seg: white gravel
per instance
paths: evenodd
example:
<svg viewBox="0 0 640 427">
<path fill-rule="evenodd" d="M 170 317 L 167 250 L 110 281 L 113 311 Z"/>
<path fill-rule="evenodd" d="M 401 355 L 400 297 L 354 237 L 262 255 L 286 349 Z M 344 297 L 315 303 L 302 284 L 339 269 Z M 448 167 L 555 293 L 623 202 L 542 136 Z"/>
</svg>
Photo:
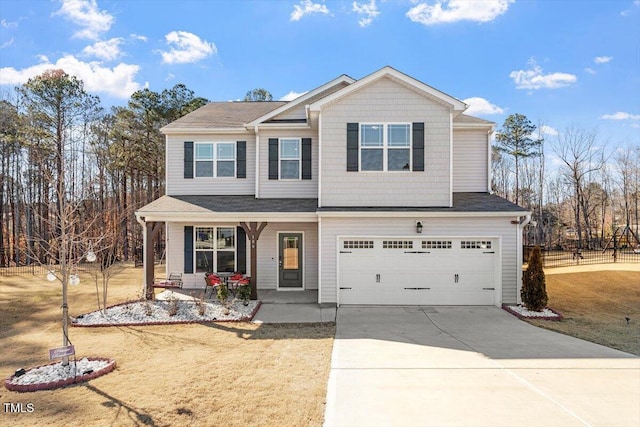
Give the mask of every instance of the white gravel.
<svg viewBox="0 0 640 427">
<path fill-rule="evenodd" d="M 24 375 L 17 377 L 13 376 L 9 383 L 16 385 L 26 385 L 51 383 L 62 380 L 68 379 L 105 368 L 110 362 L 107 360 L 90 360 L 84 358 L 77 361 L 70 360 L 68 366 L 63 366 L 61 362 L 54 364 L 31 369 L 27 371 Z"/>
<path fill-rule="evenodd" d="M 533 311 L 528 310 L 525 306 L 521 305 L 509 305 L 508 308 L 524 317 L 531 318 L 536 318 L 540 317 L 549 318 L 561 317 L 556 313 L 547 308 L 546 308 L 539 312 Z"/>
<path fill-rule="evenodd" d="M 252 301 L 246 306 L 239 300 L 233 301 L 229 306 L 229 313 L 225 315 L 225 309 L 218 301 L 202 301 L 205 309 L 204 315 L 200 315 L 197 305 L 194 301 L 176 300 L 175 302 L 154 300 L 146 302 L 142 301 L 128 303 L 108 308 L 105 315 L 100 310 L 79 316 L 73 320 L 76 325 L 142 324 L 165 323 L 178 323 L 204 321 L 225 321 L 243 320 L 249 318 L 257 306 L 258 301 Z M 170 316 L 169 309 L 171 304 L 176 304 L 178 313 Z"/>
</svg>

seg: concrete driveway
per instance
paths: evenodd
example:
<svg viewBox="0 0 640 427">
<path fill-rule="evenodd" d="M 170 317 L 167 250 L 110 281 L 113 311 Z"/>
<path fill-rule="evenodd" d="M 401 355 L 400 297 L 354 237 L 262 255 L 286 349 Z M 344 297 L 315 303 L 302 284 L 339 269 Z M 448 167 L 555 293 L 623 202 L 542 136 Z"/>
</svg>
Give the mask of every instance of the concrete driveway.
<svg viewBox="0 0 640 427">
<path fill-rule="evenodd" d="M 640 427 L 640 358 L 618 351 L 532 326 L 495 307 L 340 307 L 337 314 L 337 329 L 328 388 L 325 426 L 542 426 L 607 426 Z"/>
</svg>

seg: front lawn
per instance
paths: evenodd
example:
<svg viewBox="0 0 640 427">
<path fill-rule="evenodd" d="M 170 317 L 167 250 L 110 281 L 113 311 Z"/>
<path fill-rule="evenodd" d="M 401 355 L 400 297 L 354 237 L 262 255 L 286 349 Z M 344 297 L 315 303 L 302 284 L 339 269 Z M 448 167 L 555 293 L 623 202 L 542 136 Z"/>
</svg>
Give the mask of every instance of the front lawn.
<svg viewBox="0 0 640 427">
<path fill-rule="evenodd" d="M 636 266 L 635 271 L 587 271 L 566 273 L 559 269 L 546 269 L 547 289 L 549 300 L 549 306 L 561 312 L 565 318 L 561 322 L 534 320 L 527 320 L 532 324 L 634 354 L 640 355 L 640 271 Z M 575 267 L 572 271 L 579 270 Z"/>
<path fill-rule="evenodd" d="M 118 366 L 113 372 L 85 383 L 57 390 L 18 394 L 0 387 L 0 401 L 12 403 L 33 404 L 33 412 L 1 413 L 1 425 L 50 426 L 81 425 L 85 426 L 134 425 L 174 426 L 178 425 L 225 426 L 269 425 L 320 426 L 323 422 L 326 390 L 335 325 L 261 325 L 246 323 L 210 323 L 202 324 L 92 328 L 70 328 L 70 338 L 76 349 L 77 357 L 93 356 L 114 358 Z M 60 320 L 61 289 L 59 284 L 47 282 L 43 277 L 26 276 L 0 277 L 0 338 L 3 350 L 0 355 L 0 376 L 4 380 L 20 367 L 28 368 L 48 363 L 48 349 L 60 346 L 62 342 Z M 113 279 L 110 288 L 109 305 L 133 299 L 139 294 L 142 270 L 130 267 Z M 97 309 L 94 285 L 89 277 L 81 276 L 81 284 L 69 288 L 70 314 L 74 316 Z"/>
</svg>

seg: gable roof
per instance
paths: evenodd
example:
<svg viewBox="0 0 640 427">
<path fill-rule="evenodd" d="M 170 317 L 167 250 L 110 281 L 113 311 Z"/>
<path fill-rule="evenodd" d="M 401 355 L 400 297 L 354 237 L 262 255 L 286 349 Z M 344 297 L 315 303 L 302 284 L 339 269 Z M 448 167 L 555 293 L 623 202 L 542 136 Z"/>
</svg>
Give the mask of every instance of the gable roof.
<svg viewBox="0 0 640 427">
<path fill-rule="evenodd" d="M 266 122 L 275 117 L 302 104 L 310 103 L 329 95 L 343 88 L 347 85 L 352 84 L 356 80 L 344 74 L 300 96 L 280 107 L 271 111 L 260 117 L 248 123 L 249 126 L 254 126 Z"/>
<path fill-rule="evenodd" d="M 406 84 L 421 92 L 434 98 L 448 105 L 455 111 L 462 112 L 468 107 L 465 103 L 447 94 L 432 87 L 389 66 L 385 66 L 379 70 L 357 81 L 345 88 L 321 99 L 311 104 L 309 110 L 319 112 L 324 105 L 335 101 L 351 93 L 384 77 L 390 77 Z"/>
<path fill-rule="evenodd" d="M 190 131 L 236 128 L 244 130 L 245 124 L 254 120 L 288 103 L 285 101 L 258 101 L 246 102 L 211 102 L 196 110 L 176 120 L 160 129 L 164 133 L 175 133 L 181 131 Z"/>
</svg>

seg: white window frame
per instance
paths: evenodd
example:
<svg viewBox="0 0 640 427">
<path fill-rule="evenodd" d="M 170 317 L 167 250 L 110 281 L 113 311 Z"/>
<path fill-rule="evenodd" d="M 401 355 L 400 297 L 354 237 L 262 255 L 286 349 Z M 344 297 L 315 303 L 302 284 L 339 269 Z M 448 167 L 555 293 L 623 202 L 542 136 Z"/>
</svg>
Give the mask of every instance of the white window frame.
<svg viewBox="0 0 640 427">
<path fill-rule="evenodd" d="M 229 178 L 236 178 L 237 174 L 237 149 L 235 141 L 217 141 L 215 142 L 206 141 L 194 142 L 194 178 L 222 178 L 220 179 Z M 233 160 L 234 168 L 234 172 L 233 176 L 218 176 L 218 162 L 231 162 L 231 159 L 218 159 L 217 152 L 218 146 L 224 144 L 233 145 L 233 150 L 234 156 Z M 213 167 L 212 176 L 199 176 L 197 173 L 197 161 L 213 161 Z M 212 145 L 212 159 L 198 159 L 198 145 Z"/>
<path fill-rule="evenodd" d="M 358 139 L 358 170 L 361 172 L 370 172 L 374 173 L 378 172 L 403 173 L 410 172 L 412 171 L 413 141 L 412 123 L 408 122 L 359 122 Z M 409 130 L 409 144 L 407 147 L 389 146 L 388 137 L 388 130 L 390 125 L 401 125 L 408 126 Z M 383 170 L 362 170 L 362 151 L 369 149 L 383 150 Z M 405 170 L 388 170 L 388 152 L 395 149 L 409 150 L 409 169 Z M 382 146 L 375 147 L 371 146 L 367 147 L 362 145 L 363 131 L 363 126 L 371 126 L 374 125 L 383 126 L 382 136 L 383 136 Z"/>
<path fill-rule="evenodd" d="M 302 176 L 302 151 L 301 138 L 289 137 L 278 138 L 278 180 L 301 180 Z M 298 176 L 295 178 L 282 178 L 282 161 L 298 161 Z M 296 158 L 283 157 L 282 142 L 285 141 L 296 141 L 298 148 L 298 157 Z"/>
<path fill-rule="evenodd" d="M 218 252 L 232 252 L 234 255 L 234 271 L 237 271 L 237 265 L 238 261 L 237 256 L 237 241 L 238 235 L 236 227 L 232 225 L 227 225 L 209 226 L 203 225 L 203 226 L 194 226 L 194 236 L 193 240 L 194 244 L 194 248 L 193 271 L 196 273 L 200 273 L 203 271 L 198 271 L 197 261 L 198 257 L 198 252 L 213 252 L 212 261 L 213 265 L 211 267 L 213 271 L 211 272 L 217 272 L 219 271 L 217 258 Z M 233 248 L 219 249 L 217 243 L 217 235 L 219 229 L 233 229 L 234 243 Z M 202 229 L 213 229 L 213 248 L 198 249 L 197 246 L 198 230 Z"/>
</svg>

